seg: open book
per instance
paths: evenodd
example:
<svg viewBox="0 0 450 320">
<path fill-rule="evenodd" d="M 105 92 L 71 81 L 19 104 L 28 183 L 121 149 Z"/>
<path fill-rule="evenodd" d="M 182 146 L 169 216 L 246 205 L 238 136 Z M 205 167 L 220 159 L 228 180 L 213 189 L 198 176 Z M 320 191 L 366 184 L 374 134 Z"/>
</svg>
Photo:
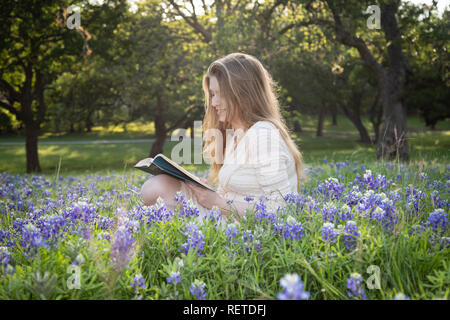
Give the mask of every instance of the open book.
<svg viewBox="0 0 450 320">
<path fill-rule="evenodd" d="M 176 163 L 164 155 L 160 153 L 153 158 L 146 158 L 138 162 L 134 167 L 138 169 L 142 170 L 153 175 L 168 174 L 174 177 L 184 181 L 191 182 L 199 186 L 215 192 L 215 191 L 200 181 L 200 179 L 186 170 Z"/>
</svg>

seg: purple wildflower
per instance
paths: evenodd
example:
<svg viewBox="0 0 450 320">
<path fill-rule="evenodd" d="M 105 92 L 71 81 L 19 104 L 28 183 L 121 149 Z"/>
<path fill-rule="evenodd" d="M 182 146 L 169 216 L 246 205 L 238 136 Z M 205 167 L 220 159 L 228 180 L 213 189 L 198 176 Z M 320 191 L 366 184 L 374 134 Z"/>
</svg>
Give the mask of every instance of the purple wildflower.
<svg viewBox="0 0 450 320">
<path fill-rule="evenodd" d="M 7 247 L 0 247 L 0 266 L 2 266 L 6 267 L 9 263 L 11 260 L 11 255 Z"/>
<path fill-rule="evenodd" d="M 188 223 L 186 226 L 186 231 L 185 229 L 184 235 L 188 237 L 186 242 L 182 244 L 182 251 L 181 249 L 178 251 L 183 252 L 186 254 L 191 250 L 198 253 L 199 256 L 203 256 L 202 249 L 203 251 L 205 243 L 204 239 L 204 235 L 202 233 L 195 224 L 196 223 Z"/>
<path fill-rule="evenodd" d="M 280 234 L 286 239 L 299 241 L 300 240 L 304 237 L 305 233 L 304 234 L 304 229 L 301 223 L 296 221 L 292 216 L 289 216 L 284 224 L 279 222 L 274 224 L 274 233 L 276 233 Z"/>
<path fill-rule="evenodd" d="M 325 241 L 329 243 L 334 242 L 336 241 L 338 234 L 339 236 L 339 231 L 335 229 L 334 224 L 329 222 L 325 222 L 322 228 L 322 239 Z"/>
<path fill-rule="evenodd" d="M 131 258 L 133 254 L 133 249 L 134 239 L 133 239 L 130 231 L 123 225 L 119 227 L 114 235 L 114 241 L 112 245 L 111 251 L 111 255 L 113 264 L 115 270 L 121 270 L 127 265 Z"/>
<path fill-rule="evenodd" d="M 178 191 L 175 196 L 174 199 L 177 203 L 182 205 L 182 209 L 179 213 L 180 216 L 187 218 L 193 216 L 199 217 L 199 210 L 191 199 L 186 200 L 186 199 L 182 192 Z"/>
<path fill-rule="evenodd" d="M 238 244 L 239 242 L 237 235 L 238 236 L 240 232 L 237 229 L 236 225 L 234 224 L 229 224 L 225 233 L 228 237 L 228 239 L 231 243 L 231 240 L 234 244 Z"/>
<path fill-rule="evenodd" d="M 167 279 L 166 281 L 169 283 L 176 283 L 174 284 L 181 282 L 182 280 L 181 276 L 180 278 L 180 274 L 177 270 L 177 272 L 171 272 L 171 274 Z"/>
<path fill-rule="evenodd" d="M 401 293 L 397 293 L 392 299 L 393 300 L 411 300 L 411 298 L 407 296 L 403 293 L 399 292 Z"/>
<path fill-rule="evenodd" d="M 206 298 L 206 294 L 205 290 L 206 284 L 202 281 L 196 279 L 191 285 L 190 290 L 191 293 L 195 296 L 197 300 L 205 300 Z"/>
<path fill-rule="evenodd" d="M 320 184 L 317 189 L 318 192 L 322 194 L 328 199 L 333 200 L 333 199 L 337 200 L 340 199 L 344 189 L 345 185 L 340 183 L 338 179 L 331 177 L 324 181 L 326 182 Z"/>
<path fill-rule="evenodd" d="M 344 237 L 344 242 L 347 248 L 347 249 L 351 249 L 356 246 L 356 240 L 360 235 L 360 234 L 357 227 L 355 222 L 351 220 L 346 222 L 347 223 L 343 231 Z"/>
<path fill-rule="evenodd" d="M 321 212 L 323 216 L 323 220 L 326 221 L 331 222 L 335 222 L 337 217 L 338 217 L 338 211 L 334 204 L 330 202 L 329 202 L 325 204 L 321 211 Z"/>
<path fill-rule="evenodd" d="M 340 221 L 342 222 L 347 221 L 353 219 L 352 209 L 346 204 L 344 204 L 341 208 L 337 214 Z"/>
<path fill-rule="evenodd" d="M 440 232 L 444 234 L 447 231 L 448 227 L 448 217 L 447 213 L 445 213 L 443 209 L 437 209 L 429 214 L 426 225 L 430 227 L 431 227 L 434 232 L 440 233 Z"/>
<path fill-rule="evenodd" d="M 142 275 L 142 274 L 139 273 L 134 276 L 130 285 L 134 288 L 135 292 L 138 292 L 140 288 L 144 290 L 147 286 L 145 279 Z"/>
<path fill-rule="evenodd" d="M 280 283 L 284 290 L 284 291 L 280 293 L 279 292 L 277 296 L 279 300 L 308 300 L 310 296 L 310 293 L 304 290 L 304 285 L 297 274 L 287 274 L 282 278 L 280 279 Z"/>
<path fill-rule="evenodd" d="M 363 281 L 363 277 L 358 273 L 353 273 L 347 280 L 347 289 L 349 289 L 348 294 L 349 297 L 353 297 L 362 299 L 366 299 L 366 298 L 365 292 L 362 286 Z"/>
</svg>

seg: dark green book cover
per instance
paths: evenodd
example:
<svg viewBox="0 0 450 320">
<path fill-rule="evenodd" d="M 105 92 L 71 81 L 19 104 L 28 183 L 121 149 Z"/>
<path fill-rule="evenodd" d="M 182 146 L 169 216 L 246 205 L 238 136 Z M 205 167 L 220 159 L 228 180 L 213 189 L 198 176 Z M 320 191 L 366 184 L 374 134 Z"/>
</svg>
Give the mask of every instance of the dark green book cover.
<svg viewBox="0 0 450 320">
<path fill-rule="evenodd" d="M 209 190 L 215 192 L 215 191 L 206 185 L 201 182 L 199 178 L 190 173 L 180 166 L 162 154 L 158 154 L 153 158 L 147 158 L 140 161 L 133 167 L 137 168 L 153 175 L 157 175 L 165 173 L 170 175 L 178 179 L 189 182 L 193 183 L 201 187 Z"/>
</svg>

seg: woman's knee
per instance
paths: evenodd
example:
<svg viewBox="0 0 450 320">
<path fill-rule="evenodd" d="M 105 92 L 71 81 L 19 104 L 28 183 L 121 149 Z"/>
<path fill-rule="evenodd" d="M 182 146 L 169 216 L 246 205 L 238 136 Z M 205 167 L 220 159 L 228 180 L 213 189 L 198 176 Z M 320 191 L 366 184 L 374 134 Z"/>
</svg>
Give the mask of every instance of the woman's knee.
<svg viewBox="0 0 450 320">
<path fill-rule="evenodd" d="M 181 188 L 180 182 L 176 179 L 166 174 L 160 174 L 162 175 L 153 176 L 142 185 L 141 190 L 141 196 L 145 206 L 153 205 L 160 196 L 163 200 L 170 205 L 176 192 Z"/>
</svg>

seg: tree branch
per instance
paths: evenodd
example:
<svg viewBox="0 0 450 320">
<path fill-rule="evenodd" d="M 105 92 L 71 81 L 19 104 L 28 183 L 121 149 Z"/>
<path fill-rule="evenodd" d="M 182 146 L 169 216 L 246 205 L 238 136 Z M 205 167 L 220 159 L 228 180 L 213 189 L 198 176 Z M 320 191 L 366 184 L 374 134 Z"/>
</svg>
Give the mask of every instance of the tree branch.
<svg viewBox="0 0 450 320">
<path fill-rule="evenodd" d="M 339 13 L 339 9 L 334 5 L 333 1 L 327 0 L 327 3 L 332 12 L 334 20 L 334 28 L 336 33 L 336 37 L 338 41 L 345 45 L 353 47 L 357 49 L 361 57 L 372 71 L 378 78 L 384 77 L 384 70 L 382 67 L 372 54 L 364 41 L 360 38 L 351 34 L 346 30 L 341 21 Z"/>
<path fill-rule="evenodd" d="M 198 22 L 197 18 L 194 13 L 191 17 L 185 15 L 181 10 L 180 6 L 173 0 L 169 0 L 170 4 L 174 7 L 179 15 L 196 31 L 203 37 L 203 41 L 206 43 L 211 43 L 212 41 L 212 36 L 210 32 L 206 29 Z"/>
</svg>

